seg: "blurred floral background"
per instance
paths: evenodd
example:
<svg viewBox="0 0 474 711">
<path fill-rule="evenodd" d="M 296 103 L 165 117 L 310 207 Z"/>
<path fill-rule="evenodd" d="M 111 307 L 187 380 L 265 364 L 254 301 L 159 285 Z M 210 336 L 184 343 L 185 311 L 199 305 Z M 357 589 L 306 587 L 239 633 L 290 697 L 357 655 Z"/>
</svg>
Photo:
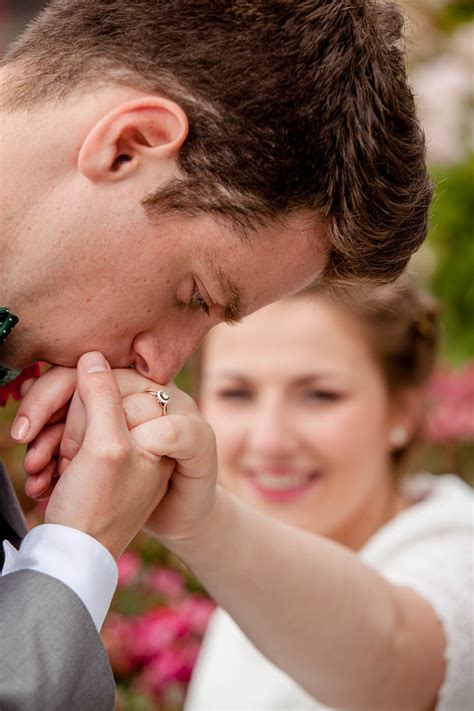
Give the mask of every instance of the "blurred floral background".
<svg viewBox="0 0 474 711">
<path fill-rule="evenodd" d="M 428 393 L 429 406 L 424 431 L 424 442 L 412 467 L 437 472 L 457 472 L 469 483 L 474 484 L 474 256 L 473 211 L 474 146 L 473 123 L 474 4 L 472 0 L 419 0 L 416 4 L 405 2 L 410 73 L 427 137 L 429 161 L 436 187 L 428 242 L 413 260 L 412 269 L 441 302 L 444 334 L 442 357 Z M 155 542 L 143 534 L 136 538 L 119 562 L 119 585 L 102 634 L 118 684 L 118 708 L 122 711 L 179 711 L 213 604 L 199 584 L 181 564 Z M 41 523 L 44 510 L 23 495 L 22 450 L 11 446 L 7 431 L 17 405 L 12 397 L 7 406 L 0 410 L 0 456 L 13 478 L 30 524 Z M 41 0 L 0 0 L 0 48 L 5 47 L 45 2 Z M 180 385 L 189 388 L 190 376 L 184 372 Z"/>
</svg>

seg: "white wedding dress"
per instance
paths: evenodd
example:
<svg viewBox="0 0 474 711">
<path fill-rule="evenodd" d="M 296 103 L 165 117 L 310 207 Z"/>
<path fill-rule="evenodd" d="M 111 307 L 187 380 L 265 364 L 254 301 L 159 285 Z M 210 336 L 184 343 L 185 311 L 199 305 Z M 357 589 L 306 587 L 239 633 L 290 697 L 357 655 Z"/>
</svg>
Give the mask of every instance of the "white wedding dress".
<svg viewBox="0 0 474 711">
<path fill-rule="evenodd" d="M 473 491 L 457 477 L 451 475 L 437 476 L 420 473 L 406 482 L 404 492 L 414 503 L 380 529 L 358 553 L 363 560 L 392 582 L 413 588 L 431 604 L 442 622 L 447 642 L 446 654 L 447 668 L 435 711 L 468 711 L 474 708 L 473 655 L 474 620 L 473 597 Z M 192 679 L 184 711 L 302 711 L 328 708 L 310 696 L 287 675 L 262 656 L 224 610 L 217 610 L 212 619 Z"/>
</svg>

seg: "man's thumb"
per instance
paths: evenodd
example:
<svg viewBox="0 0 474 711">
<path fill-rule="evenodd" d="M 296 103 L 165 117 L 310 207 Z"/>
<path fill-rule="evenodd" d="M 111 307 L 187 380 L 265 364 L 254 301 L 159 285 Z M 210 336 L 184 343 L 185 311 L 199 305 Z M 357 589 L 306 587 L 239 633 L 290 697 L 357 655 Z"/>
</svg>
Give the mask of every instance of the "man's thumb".
<svg viewBox="0 0 474 711">
<path fill-rule="evenodd" d="M 105 357 L 100 352 L 90 352 L 85 354 L 79 359 L 77 367 L 77 390 L 85 410 L 87 423 L 86 430 L 86 437 L 111 439 L 114 435 L 128 433 L 126 421 L 122 405 L 122 398 L 115 378 Z"/>
</svg>

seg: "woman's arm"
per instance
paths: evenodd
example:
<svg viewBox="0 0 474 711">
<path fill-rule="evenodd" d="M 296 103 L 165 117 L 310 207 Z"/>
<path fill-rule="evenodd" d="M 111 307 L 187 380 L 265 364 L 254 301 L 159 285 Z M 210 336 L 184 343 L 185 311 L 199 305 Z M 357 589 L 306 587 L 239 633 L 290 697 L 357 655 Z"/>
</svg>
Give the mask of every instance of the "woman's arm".
<svg viewBox="0 0 474 711">
<path fill-rule="evenodd" d="M 320 701 L 330 706 L 344 709 L 424 711 L 434 708 L 436 697 L 444 675 L 444 638 L 442 629 L 431 606 L 412 590 L 392 585 L 343 547 L 318 536 L 297 530 L 247 508 L 220 488 L 212 512 L 197 533 L 185 540 L 164 541 L 189 566 L 219 604 L 229 612 L 246 634 L 265 655 Z"/>
</svg>

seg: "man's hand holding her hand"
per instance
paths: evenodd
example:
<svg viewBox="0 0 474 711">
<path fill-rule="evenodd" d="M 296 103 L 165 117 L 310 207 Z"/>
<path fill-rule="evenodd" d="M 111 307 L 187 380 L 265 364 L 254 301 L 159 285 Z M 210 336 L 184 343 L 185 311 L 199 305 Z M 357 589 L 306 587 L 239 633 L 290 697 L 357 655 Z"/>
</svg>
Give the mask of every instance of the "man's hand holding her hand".
<svg viewBox="0 0 474 711">
<path fill-rule="evenodd" d="M 26 492 L 35 499 L 50 496 L 45 520 L 77 528 L 100 540 L 116 558 L 146 521 L 149 532 L 167 545 L 194 535 L 211 510 L 214 502 L 217 470 L 214 434 L 202 418 L 194 401 L 173 385 L 165 385 L 171 397 L 168 415 L 163 418 L 154 399 L 146 390 L 160 387 L 130 369 L 112 371 L 102 363 L 100 354 L 85 354 L 78 363 L 77 390 L 72 399 L 65 423 L 55 421 L 63 414 L 75 380 L 74 371 L 62 368 L 52 369 L 29 387 L 19 410 L 18 417 L 26 417 L 30 423 L 30 437 L 43 428 L 33 440 L 25 461 L 27 475 Z M 89 358 L 99 358 L 99 365 L 91 364 Z"/>
</svg>

